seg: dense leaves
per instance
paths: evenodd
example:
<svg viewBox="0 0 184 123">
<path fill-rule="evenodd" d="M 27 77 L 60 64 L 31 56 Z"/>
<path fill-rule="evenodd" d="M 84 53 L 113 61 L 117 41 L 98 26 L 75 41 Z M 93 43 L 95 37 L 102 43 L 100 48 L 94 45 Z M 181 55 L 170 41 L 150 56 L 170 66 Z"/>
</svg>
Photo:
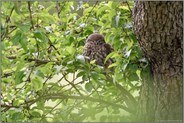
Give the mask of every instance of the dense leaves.
<svg viewBox="0 0 184 123">
<path fill-rule="evenodd" d="M 136 39 L 132 29 L 131 10 L 133 2 L 89 2 L 34 2 L 2 2 L 1 11 L 1 15 L 2 19 L 1 23 L 2 55 L 2 93 L 1 97 L 2 117 L 2 121 L 7 122 L 16 122 L 20 121 L 29 122 L 37 122 L 41 121 L 45 122 L 74 121 L 106 121 L 111 122 L 132 121 L 134 117 L 139 89 L 143 75 L 146 76 L 148 65 L 141 53 Z M 95 65 L 93 61 L 86 63 L 82 55 L 84 43 L 87 36 L 93 32 L 97 32 L 105 35 L 105 39 L 107 43 L 111 44 L 114 50 L 106 59 L 113 58 L 115 62 L 110 65 L 108 69 Z"/>
</svg>

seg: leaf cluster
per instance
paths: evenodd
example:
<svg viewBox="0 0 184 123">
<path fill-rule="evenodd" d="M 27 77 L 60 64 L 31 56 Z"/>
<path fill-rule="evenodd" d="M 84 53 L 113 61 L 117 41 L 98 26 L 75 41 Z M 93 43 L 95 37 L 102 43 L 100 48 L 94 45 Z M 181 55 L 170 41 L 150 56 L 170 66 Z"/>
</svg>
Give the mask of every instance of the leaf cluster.
<svg viewBox="0 0 184 123">
<path fill-rule="evenodd" d="M 148 68 L 148 64 L 140 50 L 133 29 L 131 17 L 131 10 L 133 6 L 133 1 L 125 2 L 121 1 L 117 2 L 108 1 L 98 2 L 40 2 L 36 1 L 22 2 L 19 1 L 15 2 L 2 2 L 1 13 L 1 29 L 2 67 L 2 92 L 1 94 L 2 122 L 40 122 L 79 121 L 101 121 L 112 122 L 131 121 L 136 111 L 137 99 L 142 79 L 147 76 Z M 101 67 L 93 64 L 93 62 L 89 63 L 84 62 L 81 56 L 85 40 L 90 33 L 97 32 L 105 35 L 105 39 L 107 43 L 111 44 L 114 49 L 112 53 L 108 55 L 106 59 L 113 58 L 115 62 L 108 68 L 114 68 L 114 71 L 107 72 Z M 106 75 L 108 73 L 108 78 Z"/>
</svg>

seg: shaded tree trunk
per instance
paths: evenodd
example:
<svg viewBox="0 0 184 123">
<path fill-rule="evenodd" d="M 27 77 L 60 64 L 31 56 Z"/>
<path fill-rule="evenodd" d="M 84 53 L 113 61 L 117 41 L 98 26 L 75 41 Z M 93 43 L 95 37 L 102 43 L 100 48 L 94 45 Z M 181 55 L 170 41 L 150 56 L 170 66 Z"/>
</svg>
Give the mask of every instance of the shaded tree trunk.
<svg viewBox="0 0 184 123">
<path fill-rule="evenodd" d="M 182 121 L 182 113 L 183 105 L 182 101 L 183 71 L 183 9 L 183 2 L 169 1 L 151 1 L 136 1 L 133 12 L 134 30 L 138 39 L 140 46 L 148 60 L 151 66 L 153 81 L 144 81 L 142 87 L 140 95 L 140 103 L 137 115 L 141 121 L 149 121 L 178 120 Z"/>
</svg>

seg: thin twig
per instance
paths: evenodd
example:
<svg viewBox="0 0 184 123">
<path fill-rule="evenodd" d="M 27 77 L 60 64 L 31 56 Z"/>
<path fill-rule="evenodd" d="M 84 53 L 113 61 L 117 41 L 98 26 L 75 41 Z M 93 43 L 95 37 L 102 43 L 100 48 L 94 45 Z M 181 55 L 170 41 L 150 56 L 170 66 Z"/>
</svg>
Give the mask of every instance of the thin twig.
<svg viewBox="0 0 184 123">
<path fill-rule="evenodd" d="M 4 27 L 6 26 L 4 33 L 1 34 L 1 41 L 3 41 L 5 37 L 8 30 L 8 24 L 9 22 L 14 9 L 15 9 L 14 5 L 10 12 L 9 16 L 7 17 L 5 22 Z"/>
<path fill-rule="evenodd" d="M 52 75 L 51 73 L 47 78 L 43 84 L 43 87 L 46 83 L 46 81 L 47 83 L 50 78 L 51 80 Z"/>
<path fill-rule="evenodd" d="M 17 27 L 15 27 L 7 34 L 11 34 L 15 29 L 16 31 Z"/>
<path fill-rule="evenodd" d="M 60 16 L 61 10 L 59 10 L 60 4 L 59 5 L 58 1 L 56 1 L 56 7 L 58 18 L 60 18 Z"/>
<path fill-rule="evenodd" d="M 87 21 L 94 8 L 95 8 L 98 2 L 97 0 L 95 4 L 89 13 L 85 21 L 83 22 L 87 23 Z"/>
<path fill-rule="evenodd" d="M 41 120 L 41 122 L 43 118 L 49 114 L 60 104 L 65 100 L 62 100 L 59 102 L 53 107 L 52 108 L 51 110 L 43 115 Z"/>
<path fill-rule="evenodd" d="M 48 40 L 48 44 L 49 42 L 50 46 L 52 46 L 56 52 L 60 55 L 61 55 L 57 48 L 55 47 L 47 35 L 46 36 Z"/>
<path fill-rule="evenodd" d="M 65 77 L 64 77 L 65 81 L 67 81 L 79 94 L 80 95 L 82 96 L 81 92 L 77 89 L 74 83 L 72 83 L 76 80 L 74 78 L 73 82 L 72 82 L 71 82 Z"/>
<path fill-rule="evenodd" d="M 32 27 L 29 29 L 34 29 L 33 18 L 32 17 L 31 4 L 29 0 L 28 3 L 28 7 L 30 18 L 31 23 Z"/>
<path fill-rule="evenodd" d="M 132 17 L 132 11 L 128 2 L 127 0 L 126 3 L 128 7 L 131 14 Z"/>
</svg>

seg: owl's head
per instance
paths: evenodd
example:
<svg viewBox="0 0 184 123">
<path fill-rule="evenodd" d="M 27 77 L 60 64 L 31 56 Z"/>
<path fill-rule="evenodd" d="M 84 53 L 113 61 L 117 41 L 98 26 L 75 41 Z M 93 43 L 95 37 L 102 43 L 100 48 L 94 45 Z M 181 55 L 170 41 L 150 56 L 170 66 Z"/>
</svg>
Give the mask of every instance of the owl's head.
<svg viewBox="0 0 184 123">
<path fill-rule="evenodd" d="M 94 33 L 90 35 L 89 36 L 86 41 L 87 42 L 93 42 L 98 44 L 99 45 L 104 44 L 105 43 L 104 36 L 100 34 L 96 33 Z"/>
</svg>

